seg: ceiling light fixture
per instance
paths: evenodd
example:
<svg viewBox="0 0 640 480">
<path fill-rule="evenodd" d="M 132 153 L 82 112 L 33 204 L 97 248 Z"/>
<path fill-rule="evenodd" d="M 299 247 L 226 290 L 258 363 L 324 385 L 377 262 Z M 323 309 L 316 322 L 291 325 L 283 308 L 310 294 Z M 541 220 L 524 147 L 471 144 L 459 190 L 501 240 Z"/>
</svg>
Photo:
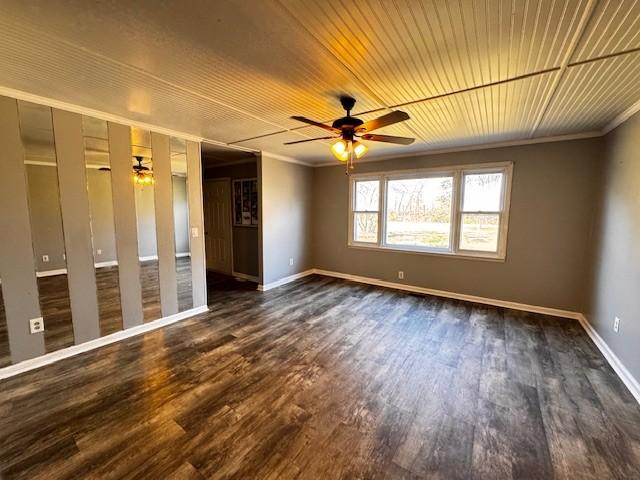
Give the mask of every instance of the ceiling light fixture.
<svg viewBox="0 0 640 480">
<path fill-rule="evenodd" d="M 142 165 L 144 157 L 140 156 L 135 156 L 135 158 L 138 163 L 137 165 L 133 165 L 133 170 L 132 177 L 134 184 L 142 186 L 151 185 L 155 183 L 153 172 L 149 168 Z"/>
<path fill-rule="evenodd" d="M 346 112 L 346 116 L 335 120 L 331 126 L 300 116 L 293 116 L 292 119 L 321 128 L 331 133 L 331 136 L 286 142 L 285 145 L 327 140 L 338 139 L 331 146 L 331 151 L 335 158 L 346 165 L 347 175 L 353 167 L 354 156 L 358 160 L 367 153 L 368 147 L 357 139 L 369 141 L 381 142 L 402 145 L 408 145 L 414 142 L 413 138 L 368 133 L 374 130 L 409 120 L 409 114 L 399 111 L 393 111 L 379 117 L 366 122 L 350 115 L 356 101 L 353 97 L 344 95 L 339 98 L 342 105 Z"/>
<path fill-rule="evenodd" d="M 365 155 L 369 148 L 361 142 L 349 140 L 340 139 L 331 146 L 331 150 L 336 159 L 342 162 L 350 162 L 352 166 L 353 155 L 358 159 Z"/>
</svg>

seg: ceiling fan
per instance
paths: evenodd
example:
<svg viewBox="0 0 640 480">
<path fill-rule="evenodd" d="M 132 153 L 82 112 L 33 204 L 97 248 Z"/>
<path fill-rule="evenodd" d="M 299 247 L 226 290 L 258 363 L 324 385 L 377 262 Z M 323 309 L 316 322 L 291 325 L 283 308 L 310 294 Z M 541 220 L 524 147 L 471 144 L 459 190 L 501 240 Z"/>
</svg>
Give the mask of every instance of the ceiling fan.
<svg viewBox="0 0 640 480">
<path fill-rule="evenodd" d="M 332 152 L 337 159 L 347 164 L 347 174 L 349 169 L 353 167 L 353 157 L 360 158 L 368 151 L 367 146 L 358 139 L 404 145 L 408 145 L 414 142 L 414 138 L 375 134 L 369 133 L 374 130 L 408 120 L 410 116 L 406 113 L 401 111 L 393 111 L 375 119 L 364 122 L 350 114 L 357 100 L 349 96 L 341 96 L 340 101 L 347 115 L 334 121 L 331 126 L 300 116 L 291 116 L 292 119 L 327 130 L 333 134 L 331 136 L 287 142 L 283 145 L 289 145 L 321 140 L 338 139 L 331 147 Z"/>
<path fill-rule="evenodd" d="M 132 177 L 134 184 L 145 186 L 143 185 L 147 185 L 154 184 L 155 182 L 153 175 L 153 171 L 148 167 L 141 165 L 145 158 L 142 156 L 134 156 L 133 158 L 138 162 L 132 166 Z M 111 167 L 104 166 L 97 169 L 100 171 L 106 171 L 111 172 Z"/>
</svg>

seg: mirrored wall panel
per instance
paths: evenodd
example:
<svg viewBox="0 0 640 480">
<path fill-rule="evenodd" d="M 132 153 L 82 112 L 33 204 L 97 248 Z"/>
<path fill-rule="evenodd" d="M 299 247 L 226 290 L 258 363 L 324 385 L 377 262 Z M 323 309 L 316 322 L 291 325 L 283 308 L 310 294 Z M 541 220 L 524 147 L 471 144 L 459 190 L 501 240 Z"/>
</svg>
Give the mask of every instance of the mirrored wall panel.
<svg viewBox="0 0 640 480">
<path fill-rule="evenodd" d="M 4 305 L 4 300 L 2 292 L 2 281 L 0 278 L 0 368 L 8 365 L 11 363 L 8 334 L 5 310 Z"/>
<path fill-rule="evenodd" d="M 171 141 L 171 163 L 174 229 L 176 258 L 176 269 L 178 300 L 178 308 L 180 312 L 191 309 L 193 305 L 192 292 L 191 258 L 190 245 L 189 222 L 189 212 L 188 203 L 186 141 L 172 136 Z"/>
<path fill-rule="evenodd" d="M 40 304 L 45 328 L 45 345 L 48 353 L 74 344 L 74 336 L 67 277 L 65 245 L 60 204 L 57 162 L 51 111 L 49 107 L 18 101 L 21 134 L 25 152 L 25 166 L 32 237 Z"/>
<path fill-rule="evenodd" d="M 135 192 L 135 204 L 137 221 L 138 249 L 140 264 L 140 275 L 144 320 L 148 322 L 161 318 L 160 290 L 156 231 L 153 166 L 151 142 L 151 132 L 132 126 L 131 131 L 132 157 L 132 181 Z"/>
<path fill-rule="evenodd" d="M 102 336 L 116 332 L 123 329 L 120 296 L 119 281 L 111 180 L 111 171 L 107 122 L 84 115 L 82 119 L 87 184 L 90 212 L 90 220 L 99 312 L 100 332 Z"/>
</svg>

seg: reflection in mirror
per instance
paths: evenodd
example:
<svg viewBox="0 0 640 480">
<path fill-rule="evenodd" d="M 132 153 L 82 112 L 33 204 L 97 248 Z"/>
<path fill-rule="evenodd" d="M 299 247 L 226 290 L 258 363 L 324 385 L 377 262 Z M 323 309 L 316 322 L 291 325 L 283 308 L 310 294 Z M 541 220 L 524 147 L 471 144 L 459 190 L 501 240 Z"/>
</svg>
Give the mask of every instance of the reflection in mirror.
<svg viewBox="0 0 640 480">
<path fill-rule="evenodd" d="M 176 262 L 176 269 L 178 300 L 178 308 L 181 312 L 192 308 L 192 286 L 191 265 L 188 200 L 187 191 L 187 174 L 186 141 L 172 136 L 171 141 L 171 163 L 174 229 L 175 240 Z"/>
<path fill-rule="evenodd" d="M 86 174 L 90 213 L 90 220 L 100 322 L 100 331 L 102 336 L 116 332 L 123 329 L 121 309 L 113 207 L 107 122 L 83 115 L 82 119 L 85 155 Z"/>
<path fill-rule="evenodd" d="M 11 362 L 10 355 L 8 334 L 4 304 L 2 290 L 2 283 L 0 278 L 0 368 L 9 365 Z"/>
<path fill-rule="evenodd" d="M 136 127 L 131 127 L 132 158 L 132 181 L 135 192 L 135 204 L 137 220 L 138 248 L 140 263 L 140 275 L 144 321 L 148 322 L 161 318 L 161 312 L 157 245 L 156 232 L 154 190 L 151 138 L 150 132 Z"/>
<path fill-rule="evenodd" d="M 44 320 L 46 352 L 51 352 L 74 344 L 74 336 L 67 278 L 65 245 L 59 196 L 58 173 L 51 112 L 51 108 L 22 101 L 18 101 L 20 129 L 25 152 L 25 166 L 31 229 L 41 312 Z"/>
</svg>

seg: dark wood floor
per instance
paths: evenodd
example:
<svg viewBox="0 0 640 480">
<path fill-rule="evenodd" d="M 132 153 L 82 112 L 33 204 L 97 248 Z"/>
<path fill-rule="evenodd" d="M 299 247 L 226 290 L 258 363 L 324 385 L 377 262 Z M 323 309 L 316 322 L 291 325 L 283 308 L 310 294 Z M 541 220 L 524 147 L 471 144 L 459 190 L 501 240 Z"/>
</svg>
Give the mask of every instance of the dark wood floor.
<svg viewBox="0 0 640 480">
<path fill-rule="evenodd" d="M 192 478 L 281 479 L 396 478 L 400 479 L 533 478 L 562 478 L 581 479 L 640 478 L 640 408 L 576 322 L 379 288 L 315 276 L 263 293 L 246 290 L 219 290 L 211 293 L 212 312 L 0 382 L 0 468 L 3 478 Z"/>
<path fill-rule="evenodd" d="M 42 314 L 45 324 L 45 345 L 47 353 L 74 345 L 74 334 L 67 278 L 66 274 L 38 278 L 38 287 Z M 96 278 L 100 328 L 102 337 L 123 329 L 120 299 L 120 292 L 117 266 L 96 268 Z M 142 261 L 140 269 L 144 321 L 149 322 L 161 318 L 161 311 L 158 272 L 158 261 Z M 192 308 L 192 286 L 191 261 L 189 257 L 176 258 L 176 266 L 179 312 Z M 0 301 L 0 367 L 9 364 L 10 360 L 3 304 Z"/>
</svg>

